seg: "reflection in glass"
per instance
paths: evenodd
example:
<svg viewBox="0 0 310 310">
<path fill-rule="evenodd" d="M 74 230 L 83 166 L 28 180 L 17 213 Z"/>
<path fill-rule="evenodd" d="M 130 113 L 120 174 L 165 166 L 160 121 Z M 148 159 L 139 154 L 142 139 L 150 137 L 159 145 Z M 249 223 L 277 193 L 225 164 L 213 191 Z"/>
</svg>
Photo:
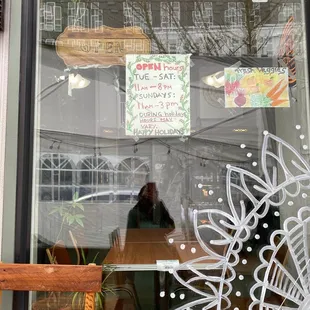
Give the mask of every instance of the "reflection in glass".
<svg viewBox="0 0 310 310">
<path fill-rule="evenodd" d="M 40 41 L 37 65 L 36 129 L 38 142 L 34 149 L 36 168 L 33 181 L 38 190 L 33 199 L 33 263 L 46 261 L 46 250 L 60 243 L 73 258 L 84 249 L 87 264 L 96 256 L 96 264 L 112 264 L 116 268 L 109 281 L 117 293 L 106 297 L 106 309 L 137 309 L 140 302 L 142 309 L 175 309 L 200 298 L 199 294 L 186 288 L 168 272 L 158 273 L 157 261 L 177 261 L 181 264 L 204 257 L 200 265 L 192 267 L 206 274 L 207 253 L 201 243 L 217 249 L 218 255 L 224 255 L 228 247 L 211 243 L 218 237 L 214 224 L 222 225 L 220 216 L 210 220 L 204 211 L 211 210 L 237 216 L 242 221 L 253 208 L 246 191 L 236 190 L 245 184 L 256 201 L 263 195 L 257 189 L 261 184 L 250 173 L 265 181 L 262 162 L 263 131 L 267 131 L 290 143 L 308 162 L 310 146 L 308 124 L 309 107 L 307 82 L 303 1 L 285 3 L 271 0 L 259 3 L 251 0 L 233 1 L 81 1 L 50 1 L 42 0 L 40 4 Z M 104 39 L 102 26 L 123 29 L 127 27 L 140 27 L 150 41 L 151 54 L 191 54 L 190 79 L 190 99 L 191 133 L 188 137 L 153 136 L 147 137 L 126 137 L 126 71 L 124 49 L 129 49 L 136 54 L 142 54 L 144 44 L 122 39 L 118 56 L 124 62 L 119 65 L 98 65 L 97 61 L 106 56 L 104 48 L 93 57 L 91 52 L 95 47 L 90 28 L 95 28 L 95 33 Z M 300 207 L 308 204 L 309 190 L 304 188 L 299 196 L 281 198 L 285 194 L 277 192 L 271 198 L 275 205 L 281 201 L 281 206 L 272 206 L 267 215 L 258 221 L 249 238 L 242 246 L 240 264 L 235 266 L 236 276 L 230 296 L 232 303 L 231 309 L 245 310 L 250 300 L 249 290 L 254 282 L 253 271 L 259 264 L 259 251 L 264 245 L 269 244 L 270 234 L 283 226 L 285 219 L 297 213 Z M 224 69 L 239 68 L 289 68 L 289 108 L 259 108 L 225 107 L 225 89 L 232 91 L 233 81 L 225 81 Z M 55 42 L 64 29 L 72 33 L 72 46 L 66 50 L 78 64 L 70 67 L 57 53 Z M 266 169 L 274 182 L 280 182 L 287 177 L 274 155 L 266 158 Z M 90 82 L 87 88 L 72 89 L 71 97 L 68 92 L 68 74 L 79 75 Z M 263 85 L 267 90 L 270 80 L 265 79 L 264 84 L 254 79 L 245 79 L 242 88 L 256 88 Z M 227 175 L 229 165 L 247 170 L 249 174 L 242 177 L 234 171 Z M 292 154 L 284 150 L 287 168 L 294 167 Z M 180 274 L 186 281 L 193 277 L 192 269 L 180 270 Z M 204 281 L 197 281 L 195 288 L 212 294 Z M 74 47 L 84 48 L 83 58 L 73 56 Z M 268 150 L 277 154 L 278 147 L 274 141 L 269 141 Z M 111 42 L 118 42 L 119 37 L 110 29 Z M 90 60 L 89 67 L 80 67 L 78 62 Z M 218 269 L 214 268 L 213 275 L 219 275 Z M 197 225 L 201 241 L 197 241 Z M 232 188 L 227 188 L 227 179 Z M 227 228 L 228 237 L 233 237 Z M 214 309 L 221 303 L 217 300 Z M 292 193 L 297 189 L 289 188 Z"/>
</svg>

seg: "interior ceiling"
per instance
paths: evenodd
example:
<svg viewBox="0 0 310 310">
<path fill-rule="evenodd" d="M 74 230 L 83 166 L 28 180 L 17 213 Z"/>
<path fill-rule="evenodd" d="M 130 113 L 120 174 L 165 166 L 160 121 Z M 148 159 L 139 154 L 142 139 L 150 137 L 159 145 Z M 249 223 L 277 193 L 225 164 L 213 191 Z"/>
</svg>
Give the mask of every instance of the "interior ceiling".
<svg viewBox="0 0 310 310">
<path fill-rule="evenodd" d="M 208 86 L 201 81 L 202 77 L 213 74 L 235 64 L 240 61 L 242 67 L 268 67 L 272 66 L 272 58 L 227 57 L 192 56 L 191 73 L 191 93 L 193 98 L 191 103 L 192 107 L 196 111 L 192 118 L 192 130 L 195 137 L 208 140 L 229 143 L 235 145 L 244 142 L 257 148 L 257 142 L 261 140 L 261 130 L 269 128 L 262 128 L 267 123 L 265 119 L 265 114 L 274 112 L 269 112 L 265 109 L 226 109 L 223 105 L 224 99 L 224 91 L 222 87 L 218 89 Z M 93 68 L 87 69 L 73 70 L 73 72 L 78 72 L 93 83 L 98 82 L 113 85 L 116 75 L 119 79 L 120 88 L 125 90 L 125 67 L 109 67 L 111 68 L 97 69 Z M 63 62 L 52 48 L 44 48 L 42 54 L 41 63 L 46 67 L 50 67 L 54 73 L 59 70 L 61 76 L 66 68 Z M 115 128 L 114 132 L 102 136 L 108 139 L 127 139 L 127 137 L 119 133 L 119 128 Z M 45 128 L 52 131 L 57 131 L 59 128 Z M 41 78 L 51 81 L 52 76 Z M 96 70 L 100 70 L 102 74 L 96 74 Z M 222 105 L 217 101 L 222 99 Z"/>
</svg>

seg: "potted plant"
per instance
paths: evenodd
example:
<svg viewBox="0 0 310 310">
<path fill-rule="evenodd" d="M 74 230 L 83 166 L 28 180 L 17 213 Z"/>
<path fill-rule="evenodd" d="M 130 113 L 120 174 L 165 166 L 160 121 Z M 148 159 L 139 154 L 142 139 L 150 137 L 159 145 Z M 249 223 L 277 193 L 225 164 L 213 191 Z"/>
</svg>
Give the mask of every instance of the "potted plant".
<svg viewBox="0 0 310 310">
<path fill-rule="evenodd" d="M 114 271 L 112 267 L 108 265 L 104 264 L 103 265 L 103 280 L 101 286 L 101 292 L 96 293 L 95 296 L 95 310 L 103 310 L 105 309 L 104 302 L 107 294 L 110 293 L 115 294 L 112 287 L 107 282 L 107 281 L 109 277 Z M 71 308 L 67 308 L 69 309 L 75 310 L 84 309 L 85 293 L 77 292 L 78 293 L 74 293 L 72 299 Z"/>
<path fill-rule="evenodd" d="M 74 228 L 72 226 L 84 228 L 84 206 L 78 202 L 78 194 L 76 191 L 71 202 L 65 202 L 60 206 L 54 207 L 50 214 L 58 214 L 61 219 L 61 225 L 54 245 L 45 251 L 51 264 L 55 264 L 62 263 L 61 259 L 57 255 L 59 247 L 66 252 L 65 244 L 60 238 L 63 232 L 64 225 Z M 35 302 L 32 306 L 32 310 L 73 310 L 84 309 L 84 293 L 79 292 L 75 293 L 67 293 L 63 294 L 55 292 L 51 292 L 44 298 Z M 103 269 L 103 279 L 100 292 L 95 294 L 96 310 L 100 310 L 104 309 L 104 301 L 107 294 L 110 293 L 114 294 L 112 287 L 107 282 L 108 279 L 113 272 L 113 268 L 109 265 L 102 263 Z M 84 249 L 78 246 L 78 243 L 70 228 L 69 233 L 76 255 L 76 265 L 81 265 L 96 264 L 99 252 L 95 255 L 91 261 L 88 260 Z"/>
</svg>

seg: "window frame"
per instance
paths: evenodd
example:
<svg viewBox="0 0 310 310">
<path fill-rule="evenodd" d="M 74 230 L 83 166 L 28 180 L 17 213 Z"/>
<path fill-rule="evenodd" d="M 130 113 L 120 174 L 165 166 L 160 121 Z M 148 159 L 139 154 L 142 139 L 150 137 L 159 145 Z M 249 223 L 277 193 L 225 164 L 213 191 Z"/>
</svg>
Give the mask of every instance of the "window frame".
<svg viewBox="0 0 310 310">
<path fill-rule="evenodd" d="M 18 108 L 15 113 L 18 120 L 18 133 L 17 150 L 16 173 L 16 195 L 14 233 L 15 237 L 14 248 L 14 262 L 19 263 L 30 263 L 30 257 L 31 219 L 32 206 L 33 166 L 34 153 L 33 151 L 35 131 L 34 122 L 35 108 L 34 104 L 35 100 L 36 64 L 37 58 L 37 36 L 38 16 L 37 12 L 38 4 L 38 0 L 23 0 L 20 7 L 21 13 L 21 20 L 22 26 L 20 30 L 20 50 L 14 51 L 19 57 L 11 58 L 10 62 L 16 66 L 16 59 L 20 59 L 18 64 L 19 68 L 19 75 L 15 82 L 19 85 L 19 97 Z M 28 293 L 24 292 L 14 292 L 14 297 L 13 310 L 28 310 Z M 310 18 L 309 14 L 305 14 L 306 40 L 307 51 L 310 52 Z M 310 12 L 310 2 L 305 0 L 304 11 Z M 308 68 L 308 79 L 310 71 L 310 61 L 305 64 Z M 15 132 L 16 128 L 9 128 L 6 130 Z M 4 213 L 4 222 L 7 217 Z M 18 5 L 16 1 L 14 8 Z"/>
</svg>

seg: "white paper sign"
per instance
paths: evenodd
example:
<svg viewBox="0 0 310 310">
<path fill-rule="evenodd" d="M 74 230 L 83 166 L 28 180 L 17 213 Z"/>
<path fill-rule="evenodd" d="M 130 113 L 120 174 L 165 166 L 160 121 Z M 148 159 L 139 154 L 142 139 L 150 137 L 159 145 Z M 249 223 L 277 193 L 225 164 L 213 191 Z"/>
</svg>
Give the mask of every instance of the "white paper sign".
<svg viewBox="0 0 310 310">
<path fill-rule="evenodd" d="M 126 135 L 133 136 L 181 136 L 190 135 L 190 55 L 157 55 L 126 55 Z"/>
<path fill-rule="evenodd" d="M 157 270 L 160 271 L 170 271 L 174 269 L 175 267 L 179 266 L 179 260 L 157 260 Z"/>
</svg>

